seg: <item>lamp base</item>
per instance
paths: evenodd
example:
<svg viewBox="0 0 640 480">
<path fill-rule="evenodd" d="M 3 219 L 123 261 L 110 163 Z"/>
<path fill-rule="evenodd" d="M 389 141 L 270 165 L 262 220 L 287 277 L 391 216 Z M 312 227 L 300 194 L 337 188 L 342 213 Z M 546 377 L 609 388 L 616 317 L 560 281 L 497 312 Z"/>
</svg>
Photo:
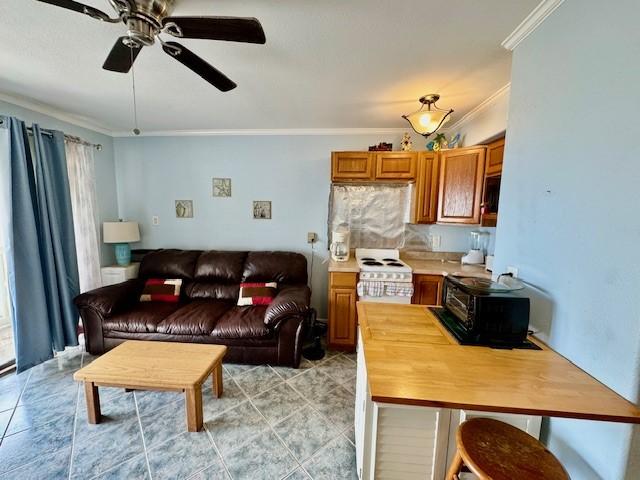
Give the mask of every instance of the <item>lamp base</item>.
<svg viewBox="0 0 640 480">
<path fill-rule="evenodd" d="M 128 266 L 131 262 L 131 251 L 129 243 L 119 243 L 115 245 L 115 251 L 116 263 L 121 266 Z"/>
</svg>

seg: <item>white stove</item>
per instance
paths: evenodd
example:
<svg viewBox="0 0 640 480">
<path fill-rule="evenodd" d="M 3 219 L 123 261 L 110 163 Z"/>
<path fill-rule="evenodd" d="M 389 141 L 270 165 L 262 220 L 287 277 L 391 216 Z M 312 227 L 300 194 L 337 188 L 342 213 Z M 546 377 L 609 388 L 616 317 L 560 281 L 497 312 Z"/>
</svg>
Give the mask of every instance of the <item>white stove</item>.
<svg viewBox="0 0 640 480">
<path fill-rule="evenodd" d="M 410 303 L 413 290 L 411 267 L 399 259 L 399 251 L 395 249 L 365 249 L 357 248 L 355 254 L 360 270 L 358 288 L 359 300 L 364 301 L 369 301 L 389 303 Z"/>
</svg>

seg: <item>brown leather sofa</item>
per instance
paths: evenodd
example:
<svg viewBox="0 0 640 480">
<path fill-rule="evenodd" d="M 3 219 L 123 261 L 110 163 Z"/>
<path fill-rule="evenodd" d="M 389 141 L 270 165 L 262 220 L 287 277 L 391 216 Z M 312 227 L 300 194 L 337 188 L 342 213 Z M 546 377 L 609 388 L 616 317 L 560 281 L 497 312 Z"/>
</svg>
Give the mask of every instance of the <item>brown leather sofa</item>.
<svg viewBox="0 0 640 480">
<path fill-rule="evenodd" d="M 229 348 L 225 360 L 242 363 L 299 366 L 302 344 L 310 308 L 310 290 L 307 285 L 307 263 L 304 255 L 287 252 L 257 252 L 203 251 L 164 249 L 147 254 L 141 262 L 138 278 L 81 294 L 74 300 L 83 321 L 87 351 L 93 354 L 101 354 L 128 339 L 224 344 Z M 176 303 L 138 301 L 147 278 L 182 278 L 183 282 L 180 301 Z M 240 307 L 236 305 L 240 282 L 260 282 L 273 281 L 278 282 L 278 294 L 270 305 Z"/>
</svg>

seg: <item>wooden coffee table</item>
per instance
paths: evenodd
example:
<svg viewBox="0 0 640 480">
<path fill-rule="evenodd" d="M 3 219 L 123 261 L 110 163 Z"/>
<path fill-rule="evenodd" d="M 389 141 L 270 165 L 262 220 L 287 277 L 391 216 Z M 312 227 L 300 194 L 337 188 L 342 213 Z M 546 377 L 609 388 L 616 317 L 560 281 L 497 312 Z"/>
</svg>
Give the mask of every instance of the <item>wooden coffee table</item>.
<svg viewBox="0 0 640 480">
<path fill-rule="evenodd" d="M 223 392 L 222 369 L 222 360 L 227 350 L 226 346 L 202 344 L 130 340 L 123 343 L 74 373 L 74 380 L 84 382 L 89 424 L 98 424 L 101 419 L 100 404 L 98 386 L 119 387 L 131 390 L 185 391 L 187 425 L 188 431 L 195 432 L 202 429 L 203 420 L 202 397 L 202 385 L 209 375 L 213 372 L 213 394 L 219 398 Z"/>
</svg>

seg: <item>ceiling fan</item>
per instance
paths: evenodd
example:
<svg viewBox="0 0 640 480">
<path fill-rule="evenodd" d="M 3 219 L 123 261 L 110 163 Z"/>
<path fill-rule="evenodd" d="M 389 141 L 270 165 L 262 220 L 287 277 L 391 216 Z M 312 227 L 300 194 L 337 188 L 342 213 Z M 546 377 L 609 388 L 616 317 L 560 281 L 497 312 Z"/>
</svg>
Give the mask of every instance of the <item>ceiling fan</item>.
<svg viewBox="0 0 640 480">
<path fill-rule="evenodd" d="M 231 79 L 190 50 L 175 41 L 165 41 L 158 35 L 165 33 L 178 38 L 218 40 L 260 44 L 264 44 L 266 40 L 261 24 L 256 18 L 244 17 L 200 16 L 170 16 L 177 0 L 108 0 L 118 16 L 112 17 L 96 8 L 71 0 L 37 0 L 42 2 L 84 14 L 104 22 L 113 23 L 123 22 L 127 27 L 127 35 L 119 37 L 103 65 L 104 69 L 116 72 L 128 73 L 142 48 L 154 44 L 157 37 L 165 52 L 223 92 L 231 90 L 237 86 Z"/>
</svg>

